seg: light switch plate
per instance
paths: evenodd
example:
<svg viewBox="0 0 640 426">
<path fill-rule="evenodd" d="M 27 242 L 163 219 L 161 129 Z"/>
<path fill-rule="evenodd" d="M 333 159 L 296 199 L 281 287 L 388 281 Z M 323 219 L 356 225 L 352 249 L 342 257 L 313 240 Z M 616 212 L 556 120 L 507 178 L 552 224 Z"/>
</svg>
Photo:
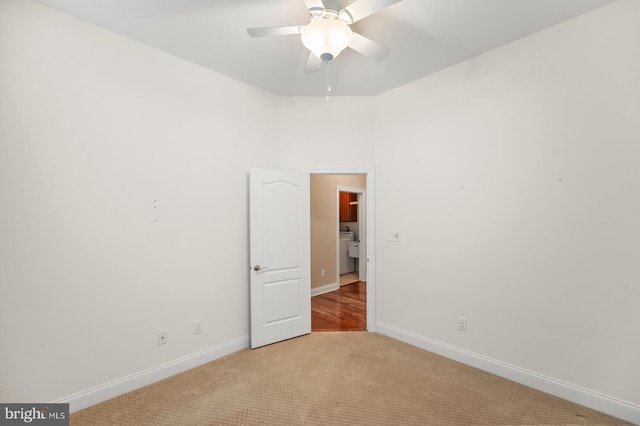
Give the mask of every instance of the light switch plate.
<svg viewBox="0 0 640 426">
<path fill-rule="evenodd" d="M 400 235 L 398 231 L 389 231 L 387 235 L 387 241 L 399 242 L 400 240 Z"/>
</svg>

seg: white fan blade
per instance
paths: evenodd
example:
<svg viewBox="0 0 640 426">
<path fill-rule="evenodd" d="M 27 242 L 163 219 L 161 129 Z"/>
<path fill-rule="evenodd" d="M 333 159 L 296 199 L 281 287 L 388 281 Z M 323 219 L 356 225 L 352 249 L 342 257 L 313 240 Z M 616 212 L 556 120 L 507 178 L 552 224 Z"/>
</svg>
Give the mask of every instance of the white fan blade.
<svg viewBox="0 0 640 426">
<path fill-rule="evenodd" d="M 383 60 L 387 55 L 389 53 L 390 49 L 375 42 L 357 33 L 353 32 L 351 42 L 348 47 L 367 57 L 379 62 Z"/>
<path fill-rule="evenodd" d="M 339 15 L 341 20 L 348 24 L 354 23 L 375 13 L 403 0 L 357 0 L 340 11 Z"/>
<path fill-rule="evenodd" d="M 309 52 L 309 56 L 305 67 L 305 73 L 310 73 L 315 72 L 319 70 L 322 64 L 322 60 L 320 59 L 311 52 Z"/>
<path fill-rule="evenodd" d="M 250 28 L 246 30 L 248 34 L 253 37 L 276 36 L 296 34 L 300 33 L 302 26 L 281 26 L 279 27 L 272 27 Z"/>
</svg>

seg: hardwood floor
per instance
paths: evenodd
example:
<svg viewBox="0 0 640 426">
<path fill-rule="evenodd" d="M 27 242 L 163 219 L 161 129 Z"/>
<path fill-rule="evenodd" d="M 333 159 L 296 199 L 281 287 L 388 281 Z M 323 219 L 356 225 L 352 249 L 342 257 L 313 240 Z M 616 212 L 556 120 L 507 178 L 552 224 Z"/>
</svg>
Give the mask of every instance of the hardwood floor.
<svg viewBox="0 0 640 426">
<path fill-rule="evenodd" d="M 362 331 L 366 330 L 366 282 L 358 282 L 342 286 L 338 290 L 312 297 L 311 300 L 311 311 L 312 331 Z"/>
</svg>

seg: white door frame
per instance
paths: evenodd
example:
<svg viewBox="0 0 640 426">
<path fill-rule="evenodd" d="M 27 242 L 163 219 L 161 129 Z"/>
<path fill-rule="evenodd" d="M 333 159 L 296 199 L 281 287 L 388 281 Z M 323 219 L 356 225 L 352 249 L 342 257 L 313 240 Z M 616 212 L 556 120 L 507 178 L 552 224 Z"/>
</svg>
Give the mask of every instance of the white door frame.
<svg viewBox="0 0 640 426">
<path fill-rule="evenodd" d="M 326 168 L 307 168 L 303 170 L 313 175 L 366 175 L 366 195 L 365 199 L 366 205 L 366 228 L 365 233 L 367 265 L 366 272 L 367 278 L 366 295 L 367 317 L 367 331 L 372 332 L 376 332 L 376 317 L 375 308 L 376 304 L 375 248 L 375 169 L 372 167 L 330 167 Z"/>
<path fill-rule="evenodd" d="M 337 252 L 336 261 L 336 281 L 340 286 L 340 271 L 341 257 L 340 259 L 341 244 L 339 236 L 340 212 L 340 192 L 355 193 L 358 197 L 358 227 L 359 243 L 362 244 L 364 249 L 360 251 L 358 262 L 359 277 L 360 281 L 366 281 L 366 263 L 364 258 L 366 255 L 366 230 L 362 224 L 366 225 L 366 194 L 366 188 L 358 188 L 354 187 L 338 186 L 336 189 L 336 197 L 337 203 L 336 216 L 338 224 L 336 231 Z M 365 203 L 360 202 L 365 199 Z M 364 208 L 360 206 L 365 206 Z"/>
<path fill-rule="evenodd" d="M 366 189 L 365 192 L 358 194 L 358 224 L 360 255 L 358 260 L 359 280 L 362 281 L 367 281 L 366 275 L 367 273 L 367 245 L 368 238 L 366 226 L 367 220 L 366 215 Z"/>
</svg>

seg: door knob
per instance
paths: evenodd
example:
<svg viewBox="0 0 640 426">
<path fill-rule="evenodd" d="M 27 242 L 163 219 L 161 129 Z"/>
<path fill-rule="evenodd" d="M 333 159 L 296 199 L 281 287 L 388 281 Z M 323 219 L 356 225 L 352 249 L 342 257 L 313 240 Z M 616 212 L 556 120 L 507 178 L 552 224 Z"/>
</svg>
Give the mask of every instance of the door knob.
<svg viewBox="0 0 640 426">
<path fill-rule="evenodd" d="M 260 265 L 256 265 L 253 267 L 254 271 L 258 272 L 262 270 L 267 269 L 266 265 L 265 267 L 261 267 Z"/>
</svg>

